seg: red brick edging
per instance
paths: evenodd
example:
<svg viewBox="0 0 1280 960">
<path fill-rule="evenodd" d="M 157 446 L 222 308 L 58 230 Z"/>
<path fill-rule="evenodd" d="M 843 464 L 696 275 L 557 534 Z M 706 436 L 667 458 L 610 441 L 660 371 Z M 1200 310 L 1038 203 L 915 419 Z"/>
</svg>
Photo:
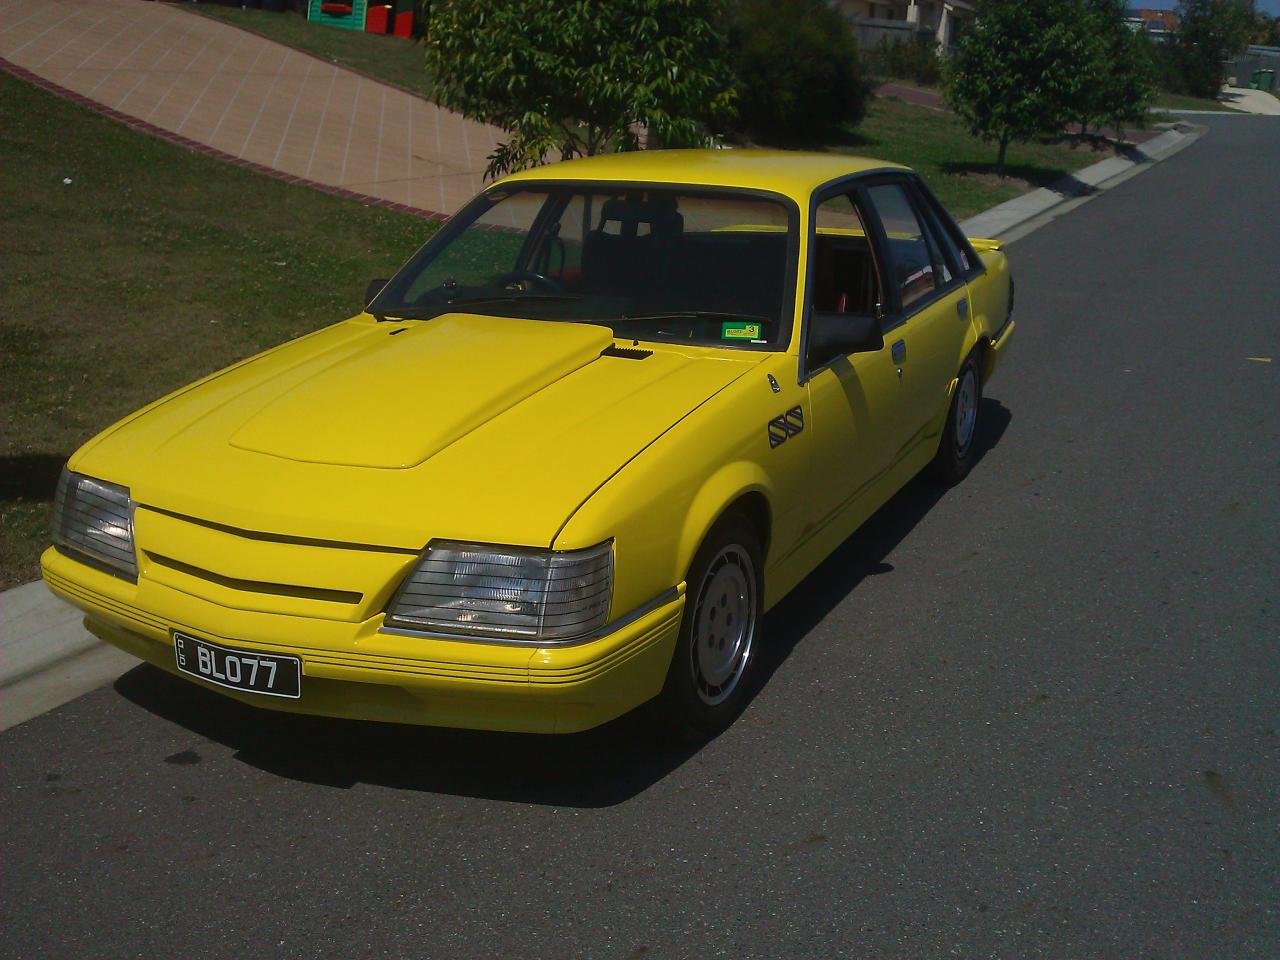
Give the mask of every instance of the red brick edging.
<svg viewBox="0 0 1280 960">
<path fill-rule="evenodd" d="M 236 157 L 208 145 L 149 123 L 139 118 L 123 113 L 38 75 L 0 56 L 0 70 L 141 132 L 184 148 L 291 184 L 305 186 L 331 195 L 429 219 L 441 221 L 448 219 L 448 214 L 419 208 L 293 175 L 255 162 Z"/>
</svg>

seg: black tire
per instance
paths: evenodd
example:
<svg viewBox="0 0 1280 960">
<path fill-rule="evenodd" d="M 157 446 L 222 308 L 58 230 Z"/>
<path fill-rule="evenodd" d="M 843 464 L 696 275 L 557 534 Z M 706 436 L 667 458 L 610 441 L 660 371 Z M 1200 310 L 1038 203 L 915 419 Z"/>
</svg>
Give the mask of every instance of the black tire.
<svg viewBox="0 0 1280 960">
<path fill-rule="evenodd" d="M 687 579 L 687 595 L 680 633 L 663 689 L 656 702 L 660 723 L 676 736 L 692 742 L 708 738 L 727 728 L 743 709 L 758 650 L 763 609 L 763 568 L 759 534 L 744 516 L 732 512 L 719 520 L 696 554 Z"/>
<path fill-rule="evenodd" d="M 960 369 L 933 468 L 936 479 L 945 486 L 956 485 L 967 476 L 973 466 L 982 397 L 981 372 L 976 354 L 971 354 Z M 964 418 L 971 416 L 967 422 Z"/>
</svg>

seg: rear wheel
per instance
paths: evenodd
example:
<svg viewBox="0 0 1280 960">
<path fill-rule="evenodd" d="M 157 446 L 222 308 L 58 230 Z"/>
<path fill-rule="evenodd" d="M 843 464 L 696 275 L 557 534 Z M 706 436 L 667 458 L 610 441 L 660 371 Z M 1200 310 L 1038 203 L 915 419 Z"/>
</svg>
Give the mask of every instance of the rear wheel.
<svg viewBox="0 0 1280 960">
<path fill-rule="evenodd" d="M 960 370 L 934 465 L 934 472 L 939 481 L 947 485 L 953 485 L 964 479 L 972 467 L 981 401 L 981 379 L 977 356 L 971 354 Z"/>
<path fill-rule="evenodd" d="M 686 603 L 678 642 L 660 699 L 664 720 L 676 733 L 688 739 L 702 739 L 725 729 L 744 707 L 748 682 L 756 657 L 759 625 L 762 613 L 761 553 L 758 534 L 744 517 L 731 513 L 718 523 L 699 550 L 688 576 Z"/>
</svg>

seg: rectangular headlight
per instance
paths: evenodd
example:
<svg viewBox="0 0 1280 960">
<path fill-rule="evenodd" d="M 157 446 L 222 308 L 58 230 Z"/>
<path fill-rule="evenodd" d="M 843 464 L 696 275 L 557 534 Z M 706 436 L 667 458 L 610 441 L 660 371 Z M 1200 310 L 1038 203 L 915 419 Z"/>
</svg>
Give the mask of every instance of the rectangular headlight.
<svg viewBox="0 0 1280 960">
<path fill-rule="evenodd" d="M 127 488 L 71 472 L 64 468 L 56 490 L 53 517 L 53 542 L 61 551 L 134 582 L 137 578 L 137 565 L 133 539 L 133 505 Z"/>
<path fill-rule="evenodd" d="M 521 641 L 564 641 L 589 634 L 603 626 L 608 616 L 613 574 L 612 542 L 581 550 L 556 551 L 445 542 L 431 544 L 389 605 L 386 626 Z"/>
</svg>

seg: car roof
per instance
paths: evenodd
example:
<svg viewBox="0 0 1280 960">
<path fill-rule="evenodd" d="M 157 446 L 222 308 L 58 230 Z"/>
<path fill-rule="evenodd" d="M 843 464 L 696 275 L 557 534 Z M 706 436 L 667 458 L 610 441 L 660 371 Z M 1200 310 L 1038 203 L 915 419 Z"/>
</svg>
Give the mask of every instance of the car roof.
<svg viewBox="0 0 1280 960">
<path fill-rule="evenodd" d="M 873 170 L 889 169 L 906 170 L 904 166 L 872 158 L 832 153 L 818 153 L 772 150 L 703 149 L 699 150 L 647 150 L 616 153 L 554 163 L 519 172 L 503 179 L 500 183 L 558 180 L 577 181 L 665 183 L 767 190 L 786 195 L 804 204 L 815 188 L 841 177 Z"/>
</svg>

